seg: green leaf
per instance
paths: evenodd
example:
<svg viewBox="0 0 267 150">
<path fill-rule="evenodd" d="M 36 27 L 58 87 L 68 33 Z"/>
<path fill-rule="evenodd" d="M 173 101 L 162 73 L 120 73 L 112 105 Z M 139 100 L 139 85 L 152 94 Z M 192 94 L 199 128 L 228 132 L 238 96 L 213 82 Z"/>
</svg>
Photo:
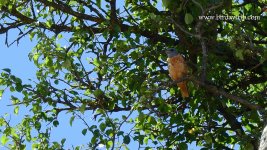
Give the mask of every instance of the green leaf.
<svg viewBox="0 0 267 150">
<path fill-rule="evenodd" d="M 144 143 L 147 144 L 148 144 L 149 137 L 145 136 L 147 137 L 144 137 Z"/>
<path fill-rule="evenodd" d="M 251 128 L 249 124 L 245 126 L 246 129 L 250 132 L 251 132 Z"/>
<path fill-rule="evenodd" d="M 31 147 L 33 148 L 31 149 L 37 149 L 39 146 L 39 144 L 35 143 L 33 143 Z"/>
<path fill-rule="evenodd" d="M 97 139 L 96 135 L 95 137 L 94 135 L 91 139 L 91 143 L 96 143 Z"/>
<path fill-rule="evenodd" d="M 112 147 L 113 143 L 112 141 L 108 141 L 106 146 L 108 150 L 110 147 Z"/>
<path fill-rule="evenodd" d="M 1 69 L 8 73 L 10 73 L 12 71 L 8 68 L 3 68 L 5 69 Z"/>
<path fill-rule="evenodd" d="M 75 116 L 72 116 L 70 119 L 70 125 L 71 127 L 75 118 Z"/>
<path fill-rule="evenodd" d="M 100 108 L 98 109 L 97 109 L 95 114 L 100 114 L 104 115 L 105 114 L 105 110 L 104 110 Z"/>
<path fill-rule="evenodd" d="M 244 60 L 243 51 L 244 50 L 236 50 L 235 54 L 237 58 L 241 59 L 239 60 Z"/>
<path fill-rule="evenodd" d="M 56 128 L 59 124 L 59 123 L 56 119 L 54 122 L 53 120 L 53 124 Z"/>
<path fill-rule="evenodd" d="M 102 90 L 98 89 L 93 92 L 93 93 L 95 97 L 99 97 L 104 94 Z"/>
<path fill-rule="evenodd" d="M 48 66 L 53 66 L 54 65 L 52 59 L 50 57 L 46 57 L 44 64 L 46 64 Z"/>
<path fill-rule="evenodd" d="M 184 19 L 186 24 L 191 24 L 193 21 L 193 17 L 190 13 L 186 13 L 185 16 L 185 18 Z"/>
<path fill-rule="evenodd" d="M 245 7 L 245 8 L 248 12 L 252 7 L 252 4 L 246 4 Z"/>
<path fill-rule="evenodd" d="M 130 140 L 130 136 L 129 135 L 125 135 L 127 136 L 124 136 L 123 141 L 124 144 L 129 144 L 131 139 Z"/>
<path fill-rule="evenodd" d="M 23 85 L 22 87 L 21 83 L 16 83 L 16 84 L 15 88 L 17 92 L 21 92 L 23 89 Z"/>
<path fill-rule="evenodd" d="M 5 119 L 4 118 L 0 118 L 0 126 L 4 126 L 2 125 L 6 124 Z"/>
<path fill-rule="evenodd" d="M 149 124 L 156 124 L 157 122 L 154 117 L 150 116 L 149 116 L 147 120 Z"/>
<path fill-rule="evenodd" d="M 80 108 L 79 109 L 82 114 L 84 113 L 86 108 L 86 104 L 82 104 Z"/>
<path fill-rule="evenodd" d="M 99 126 L 100 130 L 103 132 L 106 128 L 106 124 L 105 123 L 101 123 Z"/>
<path fill-rule="evenodd" d="M 67 69 L 70 68 L 71 68 L 71 61 L 68 59 L 66 59 L 62 64 L 63 67 Z"/>
<path fill-rule="evenodd" d="M 14 114 L 16 114 L 17 115 L 19 111 L 19 106 L 15 106 L 14 110 Z"/>
<path fill-rule="evenodd" d="M 31 32 L 29 35 L 30 40 L 32 41 L 36 33 L 37 32 Z"/>
<path fill-rule="evenodd" d="M 3 5 L 4 6 L 10 1 L 4 0 L 0 0 L 0 9 Z"/>
<path fill-rule="evenodd" d="M 179 143 L 179 149 L 182 150 L 188 150 L 188 147 L 186 143 L 182 142 L 183 143 Z"/>
<path fill-rule="evenodd" d="M 174 88 L 170 88 L 170 93 L 171 95 L 175 95 L 175 89 Z"/>
<path fill-rule="evenodd" d="M 117 134 L 117 136 L 120 136 L 124 134 L 124 132 L 123 131 L 119 131 Z"/>
<path fill-rule="evenodd" d="M 63 138 L 61 141 L 61 145 L 64 145 L 65 141 L 66 143 L 66 138 Z"/>
<path fill-rule="evenodd" d="M 36 122 L 34 125 L 35 128 L 39 131 L 41 128 L 41 123 L 40 122 Z"/>
<path fill-rule="evenodd" d="M 101 7 L 101 0 L 96 0 L 96 4 L 100 9 Z"/>
<path fill-rule="evenodd" d="M 204 136 L 204 138 L 206 142 L 206 143 L 211 144 L 212 144 L 212 137 L 210 133 L 206 133 Z"/>
<path fill-rule="evenodd" d="M 171 3 L 171 0 L 162 0 L 162 3 L 165 8 L 168 8 Z"/>
<path fill-rule="evenodd" d="M 122 118 L 123 120 L 127 120 L 127 117 L 124 115 L 122 115 Z"/>
<path fill-rule="evenodd" d="M 87 129 L 83 129 L 82 132 L 83 135 L 85 136 L 87 132 Z"/>
<path fill-rule="evenodd" d="M 10 140 L 8 138 L 4 133 L 1 138 L 1 142 L 3 146 L 4 145 Z"/>
<path fill-rule="evenodd" d="M 0 90 L 0 101 L 2 97 L 3 96 L 4 90 Z"/>
<path fill-rule="evenodd" d="M 240 12 L 238 11 L 240 10 L 234 9 L 233 8 L 232 13 L 234 16 L 239 16 Z"/>
<path fill-rule="evenodd" d="M 143 124 L 145 117 L 144 113 L 141 112 L 138 117 L 138 119 L 141 125 L 142 124 Z"/>
<path fill-rule="evenodd" d="M 57 38 L 59 39 L 63 38 L 63 35 L 62 34 L 58 34 Z"/>
<path fill-rule="evenodd" d="M 48 28 L 51 28 L 52 24 L 52 20 L 47 20 L 49 21 L 45 21 L 47 22 L 45 23 Z"/>
<path fill-rule="evenodd" d="M 96 67 L 99 67 L 101 62 L 98 60 L 100 59 L 94 58 L 93 63 Z"/>
</svg>

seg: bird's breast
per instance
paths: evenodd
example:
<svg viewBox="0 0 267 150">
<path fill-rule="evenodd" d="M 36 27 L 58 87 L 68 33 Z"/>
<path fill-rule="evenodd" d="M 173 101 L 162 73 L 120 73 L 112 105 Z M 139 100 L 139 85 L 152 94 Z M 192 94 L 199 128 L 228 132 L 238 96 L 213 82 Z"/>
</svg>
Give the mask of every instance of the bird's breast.
<svg viewBox="0 0 267 150">
<path fill-rule="evenodd" d="M 184 61 L 181 55 L 177 55 L 179 56 L 172 57 L 167 59 L 168 64 L 168 68 L 170 76 L 173 80 L 178 80 L 184 76 L 185 70 L 186 70 Z"/>
</svg>

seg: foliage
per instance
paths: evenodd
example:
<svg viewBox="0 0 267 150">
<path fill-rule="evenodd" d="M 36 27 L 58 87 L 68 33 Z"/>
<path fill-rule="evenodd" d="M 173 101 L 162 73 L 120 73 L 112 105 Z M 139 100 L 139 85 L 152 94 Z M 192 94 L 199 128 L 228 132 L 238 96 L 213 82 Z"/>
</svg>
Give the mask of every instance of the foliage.
<svg viewBox="0 0 267 150">
<path fill-rule="evenodd" d="M 75 120 L 81 120 L 85 123 L 80 133 L 90 138 L 89 142 L 84 144 L 85 147 L 95 149 L 101 144 L 108 149 L 122 148 L 127 149 L 131 143 L 145 149 L 187 149 L 189 143 L 195 142 L 203 149 L 232 149 L 238 145 L 243 149 L 257 149 L 259 136 L 264 123 L 266 103 L 267 69 L 267 18 L 263 8 L 267 0 L 236 2 L 216 0 L 202 1 L 176 1 L 164 0 L 160 1 L 128 0 L 123 1 L 109 0 L 69 0 L 65 1 L 57 0 L 12 0 L 6 1 L 0 0 L 0 33 L 8 39 L 8 31 L 20 31 L 13 44 L 26 36 L 38 43 L 29 54 L 29 58 L 38 68 L 35 81 L 31 83 L 26 83 L 19 78 L 13 75 L 10 69 L 3 69 L 0 79 L 1 90 L 0 97 L 6 89 L 14 93 L 11 98 L 15 114 L 22 105 L 28 107 L 30 112 L 19 124 L 12 126 L 4 115 L 0 119 L 1 144 L 13 149 L 25 149 L 28 143 L 32 143 L 32 148 L 43 149 L 65 149 L 64 144 L 67 139 L 58 142 L 50 140 L 51 127 L 56 127 L 61 123 L 58 119 L 59 114 L 64 113 L 70 114 L 70 127 Z M 182 99 L 175 82 L 171 82 L 167 71 L 166 56 L 163 50 L 168 47 L 174 47 L 185 56 L 191 71 L 187 78 L 189 82 L 190 98 Z M 94 115 L 95 124 L 90 119 L 85 117 L 86 112 Z M 19 93 L 23 93 L 22 97 L 15 96 Z M 229 19 L 225 17 L 235 16 L 236 18 Z M 253 18 L 248 16 L 257 16 L 261 18 Z M 246 19 L 237 17 L 244 15 Z M 79 145 L 74 149 L 82 149 Z M 8 46 L 13 43 L 5 42 Z M 208 16 L 212 19 L 204 19 Z"/>
</svg>

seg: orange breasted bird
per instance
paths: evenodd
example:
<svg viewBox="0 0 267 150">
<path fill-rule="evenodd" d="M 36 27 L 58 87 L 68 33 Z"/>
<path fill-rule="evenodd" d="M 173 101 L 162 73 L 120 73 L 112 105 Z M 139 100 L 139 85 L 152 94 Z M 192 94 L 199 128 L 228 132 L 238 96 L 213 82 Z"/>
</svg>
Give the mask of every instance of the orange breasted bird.
<svg viewBox="0 0 267 150">
<path fill-rule="evenodd" d="M 179 80 L 185 77 L 188 73 L 188 67 L 182 55 L 177 52 L 176 49 L 172 48 L 170 48 L 166 50 L 166 54 L 168 55 L 168 59 L 167 59 L 169 74 L 172 80 L 175 81 Z M 189 97 L 189 95 L 187 87 L 187 83 L 186 81 L 182 81 L 182 82 L 177 83 L 178 87 L 180 88 L 181 92 L 183 98 Z"/>
</svg>

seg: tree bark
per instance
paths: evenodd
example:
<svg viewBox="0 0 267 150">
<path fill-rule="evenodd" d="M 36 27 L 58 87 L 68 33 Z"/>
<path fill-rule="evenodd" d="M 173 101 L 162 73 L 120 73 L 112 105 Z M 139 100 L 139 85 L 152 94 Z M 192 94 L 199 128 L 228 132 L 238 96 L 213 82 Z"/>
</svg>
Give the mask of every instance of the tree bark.
<svg viewBox="0 0 267 150">
<path fill-rule="evenodd" d="M 262 135 L 261 136 L 259 150 L 267 150 L 267 124 L 262 132 Z"/>
</svg>

